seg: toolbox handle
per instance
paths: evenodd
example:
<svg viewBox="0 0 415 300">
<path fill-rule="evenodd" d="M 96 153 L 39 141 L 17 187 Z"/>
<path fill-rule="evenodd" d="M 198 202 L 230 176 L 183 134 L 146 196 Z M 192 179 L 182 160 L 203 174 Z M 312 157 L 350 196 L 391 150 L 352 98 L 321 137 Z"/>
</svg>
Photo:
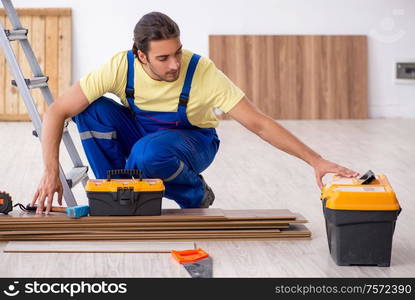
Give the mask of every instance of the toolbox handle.
<svg viewBox="0 0 415 300">
<path fill-rule="evenodd" d="M 362 182 L 359 184 L 363 185 L 367 185 L 373 182 L 376 178 L 374 172 L 371 170 L 369 170 L 363 175 L 358 179 Z"/>
<path fill-rule="evenodd" d="M 124 174 L 129 175 L 132 177 L 136 175 L 139 179 L 141 182 L 142 178 L 142 174 L 141 170 L 137 169 L 114 169 L 112 170 L 108 170 L 107 173 L 107 180 L 110 180 L 113 175 L 119 175 Z"/>
</svg>

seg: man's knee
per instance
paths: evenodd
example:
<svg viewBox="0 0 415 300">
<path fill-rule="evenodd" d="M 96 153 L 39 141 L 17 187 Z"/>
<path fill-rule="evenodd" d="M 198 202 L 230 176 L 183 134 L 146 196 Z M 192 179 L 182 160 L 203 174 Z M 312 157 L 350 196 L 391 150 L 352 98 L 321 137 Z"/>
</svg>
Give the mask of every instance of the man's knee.
<svg viewBox="0 0 415 300">
<path fill-rule="evenodd" d="M 112 100 L 108 98 L 104 97 L 100 97 L 94 101 L 83 111 L 79 114 L 77 115 L 91 115 L 89 114 L 97 115 L 108 114 L 113 113 L 115 108 L 117 108 L 117 104 Z"/>
<path fill-rule="evenodd" d="M 165 177 L 170 175 L 166 174 L 166 168 L 171 169 L 167 167 L 176 161 L 176 160 L 170 150 L 166 147 L 156 141 L 154 141 L 150 138 L 142 138 L 134 144 L 127 162 L 127 165 L 136 167 L 144 172 L 145 176 L 156 177 Z"/>
<path fill-rule="evenodd" d="M 100 97 L 94 101 L 83 111 L 71 119 L 79 125 L 82 124 L 101 124 L 105 126 L 111 126 L 118 122 L 122 122 L 122 117 L 126 115 L 126 109 L 128 109 L 117 103 L 113 100 L 105 97 Z"/>
</svg>

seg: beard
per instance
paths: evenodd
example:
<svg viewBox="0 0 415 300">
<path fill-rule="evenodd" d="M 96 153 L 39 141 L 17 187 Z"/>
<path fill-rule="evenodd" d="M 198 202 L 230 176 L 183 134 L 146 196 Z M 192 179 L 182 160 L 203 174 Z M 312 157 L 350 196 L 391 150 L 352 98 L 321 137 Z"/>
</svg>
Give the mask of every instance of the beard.
<svg viewBox="0 0 415 300">
<path fill-rule="evenodd" d="M 171 72 L 167 72 L 164 78 L 163 79 L 164 81 L 171 82 L 175 81 L 179 78 L 180 72 L 180 67 L 178 70 Z"/>
<path fill-rule="evenodd" d="M 179 77 L 180 73 L 180 67 L 176 70 L 167 72 L 163 75 L 162 75 L 155 71 L 150 62 L 148 65 L 151 71 L 157 76 L 159 80 L 168 82 L 172 82 L 176 81 Z"/>
</svg>

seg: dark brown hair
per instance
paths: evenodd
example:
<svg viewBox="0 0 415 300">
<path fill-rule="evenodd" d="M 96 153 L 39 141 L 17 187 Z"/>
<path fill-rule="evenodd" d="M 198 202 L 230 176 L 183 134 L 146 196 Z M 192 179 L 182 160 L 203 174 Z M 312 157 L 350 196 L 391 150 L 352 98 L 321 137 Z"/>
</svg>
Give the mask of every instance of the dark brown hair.
<svg viewBox="0 0 415 300">
<path fill-rule="evenodd" d="M 134 43 L 132 49 L 134 54 L 138 57 L 137 51 L 140 50 L 147 56 L 149 48 L 149 42 L 155 40 L 160 40 L 172 38 L 180 36 L 180 31 L 178 26 L 171 18 L 164 14 L 159 12 L 152 12 L 145 15 L 139 20 L 134 29 Z"/>
</svg>

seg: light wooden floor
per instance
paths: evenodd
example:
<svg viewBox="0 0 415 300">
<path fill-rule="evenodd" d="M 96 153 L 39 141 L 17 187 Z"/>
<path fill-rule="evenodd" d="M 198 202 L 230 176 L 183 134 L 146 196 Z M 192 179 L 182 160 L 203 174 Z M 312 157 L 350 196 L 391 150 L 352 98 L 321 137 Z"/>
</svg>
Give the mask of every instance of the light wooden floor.
<svg viewBox="0 0 415 300">
<path fill-rule="evenodd" d="M 220 150 L 214 163 L 205 173 L 205 178 L 215 191 L 217 198 L 213 206 L 226 209 L 271 208 L 286 208 L 303 214 L 310 222 L 308 226 L 314 236 L 310 241 L 283 241 L 261 242 L 252 241 L 224 242 L 197 242 L 197 246 L 206 249 L 214 259 L 214 277 L 411 277 L 415 276 L 415 198 L 415 135 L 415 119 L 405 120 L 302 121 L 281 121 L 284 125 L 306 143 L 327 158 L 361 172 L 371 169 L 387 175 L 404 210 L 398 219 L 393 245 L 391 268 L 365 267 L 338 267 L 332 260 L 328 251 L 324 220 L 319 199 L 320 194 L 311 168 L 300 160 L 273 148 L 233 121 L 223 121 L 218 130 L 222 141 Z M 12 254 L 0 253 L 0 277 L 188 277 L 187 272 L 172 259 L 169 254 Z M 9 192 L 16 201 L 25 203 L 30 201 L 42 171 L 40 144 L 31 134 L 32 128 L 31 123 L 0 123 L 0 136 L 2 147 L 0 159 L 1 189 Z M 86 203 L 86 197 L 80 187 L 75 190 L 79 204 Z M 82 148 L 73 123 L 69 127 L 80 150 Z M 174 202 L 165 199 L 163 207 L 177 207 Z M 5 243 L 0 243 L 0 250 L 5 247 Z"/>
</svg>

